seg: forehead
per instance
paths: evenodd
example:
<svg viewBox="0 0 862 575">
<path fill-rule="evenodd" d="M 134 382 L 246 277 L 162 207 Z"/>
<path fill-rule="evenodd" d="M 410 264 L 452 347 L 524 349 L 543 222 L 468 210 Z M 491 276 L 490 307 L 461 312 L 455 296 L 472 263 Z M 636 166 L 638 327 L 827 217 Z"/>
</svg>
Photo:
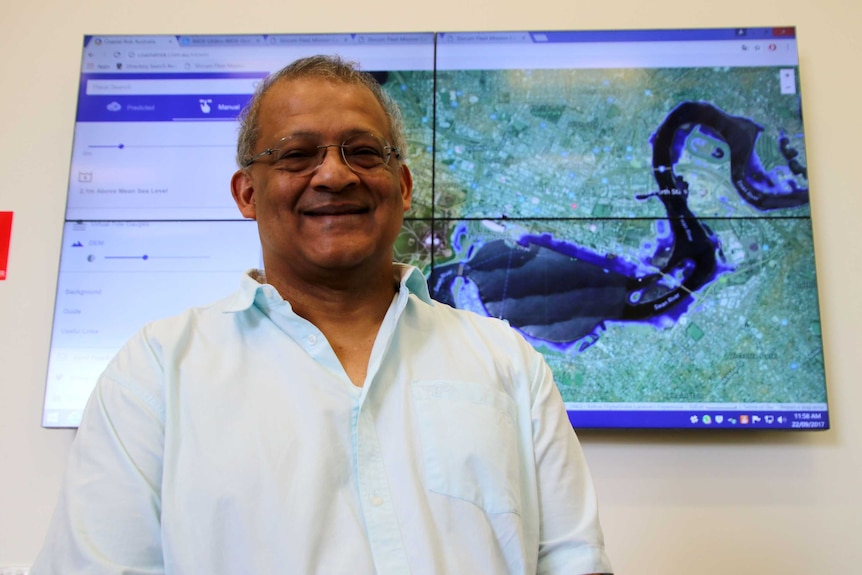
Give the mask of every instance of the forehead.
<svg viewBox="0 0 862 575">
<path fill-rule="evenodd" d="M 389 122 L 383 107 L 367 87 L 323 78 L 304 78 L 281 81 L 272 86 L 262 99 L 258 120 L 260 139 L 265 142 L 278 137 L 300 132 L 318 134 L 322 137 L 338 138 L 357 131 L 369 131 L 388 139 L 390 135 Z"/>
</svg>

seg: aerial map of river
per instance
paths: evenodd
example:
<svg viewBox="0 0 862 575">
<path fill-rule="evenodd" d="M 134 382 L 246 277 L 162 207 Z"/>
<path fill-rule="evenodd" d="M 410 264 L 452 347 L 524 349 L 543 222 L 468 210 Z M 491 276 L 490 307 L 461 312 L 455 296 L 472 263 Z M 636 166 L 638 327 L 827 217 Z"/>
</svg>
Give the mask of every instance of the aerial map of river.
<svg viewBox="0 0 862 575">
<path fill-rule="evenodd" d="M 799 96 L 780 92 L 778 68 L 689 68 L 667 69 L 464 71 L 437 73 L 436 131 L 430 132 L 427 103 L 411 100 L 410 78 L 396 77 L 387 86 L 402 101 L 408 126 L 412 126 L 410 164 L 417 182 L 413 205 L 395 255 L 426 270 L 434 299 L 508 321 L 547 357 L 566 402 L 719 403 L 824 402 L 825 391 L 805 152 Z M 437 161 L 430 163 L 432 145 Z"/>
</svg>

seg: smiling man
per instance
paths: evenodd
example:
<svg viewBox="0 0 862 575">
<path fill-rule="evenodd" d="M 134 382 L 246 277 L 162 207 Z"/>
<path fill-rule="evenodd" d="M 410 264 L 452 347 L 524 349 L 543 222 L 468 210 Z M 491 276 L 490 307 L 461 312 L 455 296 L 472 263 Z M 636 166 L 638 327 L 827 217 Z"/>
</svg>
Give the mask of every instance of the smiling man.
<svg viewBox="0 0 862 575">
<path fill-rule="evenodd" d="M 249 158 L 239 158 L 243 167 L 232 179 L 233 195 L 242 214 L 258 221 L 267 283 L 272 284 L 297 313 L 322 330 L 352 382 L 362 387 L 371 349 L 381 322 L 392 301 L 396 284 L 393 278 L 392 248 L 411 200 L 412 181 L 408 167 L 399 161 L 404 137 L 394 147 L 385 140 L 392 135 L 392 123 L 378 100 L 384 93 L 373 83 L 377 96 L 364 84 L 349 84 L 315 76 L 303 77 L 311 62 L 294 65 L 299 71 L 284 71 L 281 78 L 273 80 L 257 107 L 251 108 L 243 134 L 255 129 L 255 143 L 266 142 L 269 147 Z M 290 74 L 300 75 L 291 81 Z"/>
<path fill-rule="evenodd" d="M 263 83 L 243 117 L 231 190 L 242 215 L 258 222 L 265 268 L 245 275 L 238 291 L 220 302 L 148 325 L 125 345 L 101 377 L 79 428 L 57 510 L 33 574 L 398 574 L 457 575 L 609 572 L 590 475 L 548 368 L 540 355 L 504 323 L 432 302 L 420 271 L 391 262 L 393 245 L 410 202 L 412 185 L 399 109 L 372 78 L 334 57 L 312 57 L 293 63 Z"/>
</svg>

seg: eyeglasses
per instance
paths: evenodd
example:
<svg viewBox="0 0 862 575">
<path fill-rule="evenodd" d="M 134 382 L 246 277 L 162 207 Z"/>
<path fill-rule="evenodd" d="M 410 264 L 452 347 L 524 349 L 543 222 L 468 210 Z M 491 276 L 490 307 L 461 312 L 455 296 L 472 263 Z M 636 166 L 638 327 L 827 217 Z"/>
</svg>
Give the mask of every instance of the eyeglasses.
<svg viewBox="0 0 862 575">
<path fill-rule="evenodd" d="M 382 139 L 372 133 L 361 133 L 348 138 L 341 144 L 318 145 L 319 140 L 309 135 L 296 135 L 283 138 L 273 147 L 267 148 L 243 163 L 242 167 L 247 168 L 267 155 L 271 157 L 270 165 L 295 177 L 311 174 L 322 165 L 328 148 L 335 147 L 340 149 L 342 158 L 347 166 L 356 174 L 366 174 L 388 165 L 393 153 L 396 158 L 400 158 L 400 150 L 390 145 Z"/>
</svg>

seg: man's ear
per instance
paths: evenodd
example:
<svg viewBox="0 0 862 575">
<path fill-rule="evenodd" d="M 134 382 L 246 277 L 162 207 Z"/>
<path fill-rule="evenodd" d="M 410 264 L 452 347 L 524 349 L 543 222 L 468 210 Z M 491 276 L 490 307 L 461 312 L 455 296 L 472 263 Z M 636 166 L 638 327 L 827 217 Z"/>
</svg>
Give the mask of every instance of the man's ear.
<svg viewBox="0 0 862 575">
<path fill-rule="evenodd" d="M 400 186 L 403 203 L 403 207 L 405 212 L 411 207 L 413 181 L 411 173 L 406 165 L 402 164 L 400 167 Z"/>
<path fill-rule="evenodd" d="M 256 209 L 254 185 L 251 177 L 247 170 L 241 169 L 233 174 L 231 181 L 231 185 L 232 195 L 241 214 L 246 218 L 256 220 Z"/>
</svg>

